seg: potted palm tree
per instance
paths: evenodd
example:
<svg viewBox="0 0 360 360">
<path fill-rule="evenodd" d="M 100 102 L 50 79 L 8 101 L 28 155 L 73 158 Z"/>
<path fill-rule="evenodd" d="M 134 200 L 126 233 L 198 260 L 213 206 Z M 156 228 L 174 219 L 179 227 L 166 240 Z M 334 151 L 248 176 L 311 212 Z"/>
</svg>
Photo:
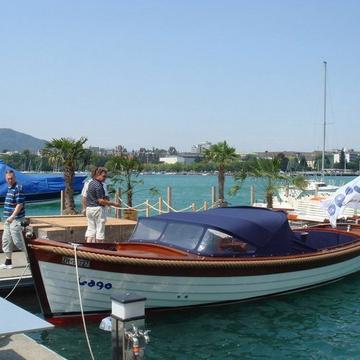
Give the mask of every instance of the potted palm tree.
<svg viewBox="0 0 360 360">
<path fill-rule="evenodd" d="M 286 174 L 281 171 L 281 159 L 277 157 L 276 158 L 270 159 L 258 158 L 245 165 L 241 172 L 237 173 L 234 177 L 235 181 L 241 180 L 242 182 L 247 176 L 251 176 L 259 178 L 265 178 L 266 180 L 265 192 L 266 202 L 268 208 L 273 208 L 273 198 L 275 194 L 277 194 L 279 186 L 281 186 L 280 182 L 284 180 L 288 185 L 289 183 L 299 189 L 304 189 L 306 186 L 306 179 L 302 176 L 290 176 Z M 235 188 L 234 193 L 237 189 Z"/>
<path fill-rule="evenodd" d="M 225 141 L 212 145 L 209 149 L 205 150 L 205 160 L 209 162 L 213 162 L 217 166 L 218 172 L 218 206 L 227 206 L 225 199 L 224 193 L 225 183 L 225 174 L 226 166 L 230 163 L 234 161 L 238 158 L 235 148 L 229 146 L 226 141 Z"/>
<path fill-rule="evenodd" d="M 143 170 L 143 166 L 137 157 L 132 156 L 128 155 L 123 155 L 119 156 L 113 156 L 106 164 L 110 174 L 111 183 L 110 188 L 110 192 L 115 192 L 115 188 L 120 188 L 122 194 L 126 194 L 127 200 L 127 205 L 129 208 L 124 210 L 124 217 L 132 220 L 136 220 L 137 216 L 137 211 L 134 209 L 132 209 L 133 203 L 133 196 L 135 187 L 139 185 L 143 185 L 144 181 L 138 178 L 139 174 Z M 155 188 L 151 188 L 150 190 L 153 194 L 157 192 Z"/>
<path fill-rule="evenodd" d="M 259 177 L 264 177 L 267 181 L 265 189 L 267 207 L 272 209 L 273 205 L 273 197 L 276 192 L 277 188 L 276 180 L 287 179 L 287 176 L 281 172 L 281 163 L 280 159 L 276 157 L 272 159 L 266 159 L 260 158 L 256 159 L 254 163 L 250 166 L 249 173 L 250 176 Z"/>
<path fill-rule="evenodd" d="M 81 137 L 80 139 L 76 140 L 69 138 L 52 139 L 50 142 L 46 143 L 45 147 L 42 152 L 44 156 L 48 157 L 50 163 L 54 163 L 61 162 L 64 176 L 65 187 L 64 196 L 65 203 L 63 214 L 67 215 L 76 214 L 74 199 L 73 180 L 78 162 L 86 151 L 84 145 L 87 140 L 85 137 Z"/>
</svg>

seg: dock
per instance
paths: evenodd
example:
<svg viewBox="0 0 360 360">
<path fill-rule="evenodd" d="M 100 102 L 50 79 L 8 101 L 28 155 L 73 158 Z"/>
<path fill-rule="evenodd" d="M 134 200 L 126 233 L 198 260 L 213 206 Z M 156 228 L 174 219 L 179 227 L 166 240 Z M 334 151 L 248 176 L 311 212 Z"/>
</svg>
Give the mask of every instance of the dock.
<svg viewBox="0 0 360 360">
<path fill-rule="evenodd" d="M 69 215 L 67 216 L 39 216 L 29 217 L 31 227 L 36 237 L 41 238 L 45 238 L 57 241 L 66 242 L 85 243 L 85 233 L 87 226 L 87 220 L 85 216 L 79 215 Z M 0 270 L 0 291 L 5 292 L 3 290 L 12 289 L 20 278 L 18 286 L 20 288 L 33 286 L 33 283 L 30 270 L 27 266 L 27 261 L 25 253 L 20 251 L 13 252 L 13 269 L 6 269 Z M 137 221 L 108 217 L 105 228 L 105 237 L 107 242 L 119 242 L 127 240 L 130 236 L 136 224 Z M 5 262 L 5 254 L 0 251 L 0 263 Z M 3 225 L 0 223 L 0 245 L 3 228 Z"/>
<path fill-rule="evenodd" d="M 49 359 L 54 360 L 63 359 L 62 357 L 23 334 L 23 333 L 28 332 L 47 330 L 52 330 L 55 326 L 51 324 L 39 317 L 34 315 L 9 301 L 0 297 L 0 316 L 1 320 L 0 327 L 0 358 L 10 360 L 26 359 L 31 360 L 47 360 Z"/>
<path fill-rule="evenodd" d="M 61 216 L 38 216 L 30 217 L 30 225 L 33 229 L 36 236 L 40 238 L 47 238 L 52 240 L 68 242 L 85 242 L 85 234 L 87 226 L 87 217 L 80 215 L 63 215 Z M 118 218 L 108 217 L 106 222 L 105 231 L 105 238 L 107 242 L 118 242 L 127 240 L 131 234 L 136 224 L 136 221 Z"/>
<path fill-rule="evenodd" d="M 27 265 L 27 261 L 26 256 L 24 252 L 17 251 L 12 254 L 13 269 L 0 269 L 0 291 L 3 292 L 6 290 L 11 290 L 19 280 L 18 288 L 33 287 L 33 282 L 30 269 Z M 0 252 L 0 263 L 4 263 L 5 259 L 5 254 Z"/>
<path fill-rule="evenodd" d="M 85 242 L 85 234 L 87 226 L 87 217 L 80 215 L 62 215 L 58 216 L 37 216 L 27 217 L 30 221 L 30 225 L 32 228 L 36 237 L 41 238 L 45 238 L 57 241 L 70 242 Z M 127 240 L 131 234 L 136 224 L 136 221 L 118 218 L 108 217 L 105 228 L 105 237 L 107 242 L 119 242 Z M 0 224 L 0 244 L 3 228 L 3 224 Z"/>
<path fill-rule="evenodd" d="M 64 360 L 66 359 L 46 347 L 38 343 L 26 335 L 24 334 L 15 334 L 15 335 L 4 337 L 0 337 L 0 358 L 3 360 L 24 360 L 22 359 L 31 360 Z"/>
</svg>

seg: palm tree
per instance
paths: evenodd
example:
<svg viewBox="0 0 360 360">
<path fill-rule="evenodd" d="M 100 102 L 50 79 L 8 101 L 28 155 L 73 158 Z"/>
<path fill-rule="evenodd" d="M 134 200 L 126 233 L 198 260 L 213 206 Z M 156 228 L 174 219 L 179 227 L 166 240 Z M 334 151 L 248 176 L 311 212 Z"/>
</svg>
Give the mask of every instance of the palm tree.
<svg viewBox="0 0 360 360">
<path fill-rule="evenodd" d="M 303 190 L 303 191 L 307 188 L 308 184 L 308 182 L 305 177 L 306 176 L 300 175 L 298 175 L 294 177 L 290 177 L 290 183 L 298 189 Z"/>
<path fill-rule="evenodd" d="M 281 161 L 278 157 L 271 159 L 258 158 L 254 162 L 249 168 L 247 172 L 248 175 L 256 177 L 264 177 L 268 180 L 265 188 L 267 207 L 272 209 L 273 205 L 273 197 L 278 188 L 278 184 L 276 184 L 276 180 L 285 180 L 289 177 L 281 173 Z"/>
<path fill-rule="evenodd" d="M 225 140 L 216 144 L 212 145 L 209 149 L 205 150 L 205 159 L 209 162 L 215 163 L 218 169 L 218 193 L 220 207 L 221 206 L 225 205 L 224 189 L 225 183 L 225 171 L 226 165 L 233 161 L 237 159 L 237 156 L 235 148 L 229 146 Z"/>
<path fill-rule="evenodd" d="M 65 185 L 65 194 L 64 192 L 65 205 L 64 214 L 76 214 L 74 199 L 73 186 L 73 180 L 77 164 L 79 160 L 86 151 L 86 150 L 83 146 L 88 139 L 82 136 L 80 139 L 76 140 L 68 138 L 53 139 L 44 146 L 43 154 L 48 157 L 50 163 L 55 163 L 59 161 L 62 163 Z"/>
<path fill-rule="evenodd" d="M 242 163 L 239 171 L 234 176 L 235 183 L 230 190 L 230 195 L 235 195 L 240 188 L 242 183 L 248 176 L 259 177 L 263 177 L 267 178 L 267 184 L 265 188 L 267 207 L 272 209 L 273 205 L 273 195 L 278 192 L 278 188 L 281 187 L 283 182 L 279 183 L 278 180 L 285 180 L 287 193 L 289 190 L 289 184 L 300 190 L 305 190 L 308 184 L 304 176 L 300 175 L 294 176 L 287 174 L 281 172 L 281 159 L 277 157 L 273 159 L 268 159 L 256 158 Z"/>
<path fill-rule="evenodd" d="M 138 180 L 136 179 L 143 168 L 142 163 L 135 157 L 127 156 L 121 155 L 123 156 L 115 156 L 110 159 L 106 164 L 106 166 L 110 172 L 113 186 L 116 184 L 122 186 L 124 183 L 124 192 L 127 196 L 127 205 L 132 208 L 132 200 L 133 196 L 134 188 L 137 184 L 143 184 L 143 179 Z"/>
<path fill-rule="evenodd" d="M 21 153 L 23 160 L 23 171 L 30 171 L 31 169 L 29 168 L 31 161 L 31 154 L 29 150 L 25 150 Z"/>
</svg>

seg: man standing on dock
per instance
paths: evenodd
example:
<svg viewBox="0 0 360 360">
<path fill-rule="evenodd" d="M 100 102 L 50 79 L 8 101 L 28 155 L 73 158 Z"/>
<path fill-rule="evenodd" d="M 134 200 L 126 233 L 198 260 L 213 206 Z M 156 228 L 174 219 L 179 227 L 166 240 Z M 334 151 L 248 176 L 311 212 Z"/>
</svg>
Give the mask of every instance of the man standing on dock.
<svg viewBox="0 0 360 360">
<path fill-rule="evenodd" d="M 83 187 L 81 194 L 82 204 L 82 214 L 86 215 L 86 205 L 87 193 L 90 182 L 94 179 L 98 167 L 94 167 L 91 171 L 91 179 L 86 180 Z M 104 186 L 105 196 L 107 200 L 108 198 L 108 191 L 105 182 L 102 182 L 103 188 Z"/>
<path fill-rule="evenodd" d="M 5 252 L 6 259 L 4 264 L 0 264 L 0 269 L 10 269 L 13 267 L 12 262 L 12 254 L 14 244 L 19 250 L 24 250 L 24 239 L 23 239 L 21 222 L 25 216 L 25 199 L 21 185 L 17 185 L 15 174 L 13 170 L 7 170 L 5 177 L 8 184 L 8 190 L 5 199 L 3 216 L 4 222 L 4 227 L 2 239 L 2 247 L 4 254 Z"/>
<path fill-rule="evenodd" d="M 104 188 L 103 183 L 106 179 L 107 175 L 107 169 L 103 167 L 98 167 L 95 172 L 93 179 L 89 184 L 86 197 L 86 214 L 88 222 L 88 226 L 85 235 L 87 242 L 104 242 L 105 238 L 105 231 L 106 213 L 105 206 L 115 206 L 117 207 L 121 205 L 116 202 L 111 202 L 106 196 Z"/>
</svg>

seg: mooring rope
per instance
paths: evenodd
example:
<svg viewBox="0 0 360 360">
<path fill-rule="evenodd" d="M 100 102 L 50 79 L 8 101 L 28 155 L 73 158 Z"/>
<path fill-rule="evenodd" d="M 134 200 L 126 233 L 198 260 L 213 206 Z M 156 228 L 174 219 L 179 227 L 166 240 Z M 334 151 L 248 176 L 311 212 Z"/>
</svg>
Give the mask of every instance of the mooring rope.
<svg viewBox="0 0 360 360">
<path fill-rule="evenodd" d="M 164 199 L 163 201 L 164 205 L 169 209 L 174 212 L 182 212 L 188 210 L 192 208 L 192 205 L 189 205 L 188 207 L 178 210 L 177 210 L 174 208 L 169 205 L 171 204 L 168 204 Z"/>
<path fill-rule="evenodd" d="M 196 209 L 196 213 L 197 212 L 205 210 L 205 205 L 204 205 L 198 209 Z"/>
<path fill-rule="evenodd" d="M 72 244 L 74 249 L 75 264 L 76 274 L 76 279 L 78 292 L 81 314 L 85 335 L 87 342 L 88 347 L 92 360 L 95 360 L 90 343 L 87 330 L 85 318 L 83 309 L 81 293 L 80 289 L 79 278 L 78 266 L 77 259 L 77 248 L 80 244 Z"/>
<path fill-rule="evenodd" d="M 136 210 L 139 212 L 144 212 L 148 210 L 148 208 L 150 208 L 159 213 L 167 213 L 170 211 L 169 210 L 173 212 L 183 212 L 189 210 L 193 208 L 193 205 L 190 205 L 182 209 L 178 210 L 172 207 L 164 200 L 162 200 L 163 204 L 167 207 L 167 210 L 161 210 L 155 206 L 159 205 L 159 201 L 157 202 L 153 205 L 147 202 L 146 201 L 140 204 L 134 206 L 130 206 L 124 202 L 121 203 L 126 207 L 111 206 L 111 208 L 118 210 L 124 210 L 131 209 Z M 203 206 L 197 210 L 195 211 L 200 211 L 206 208 Z M 139 207 L 146 204 L 146 208 L 141 208 Z"/>
<path fill-rule="evenodd" d="M 25 273 L 29 267 L 29 263 L 28 262 L 23 272 L 12 289 L 6 296 L 4 299 L 6 299 L 11 295 L 18 285 L 21 280 L 25 274 Z"/>
</svg>

